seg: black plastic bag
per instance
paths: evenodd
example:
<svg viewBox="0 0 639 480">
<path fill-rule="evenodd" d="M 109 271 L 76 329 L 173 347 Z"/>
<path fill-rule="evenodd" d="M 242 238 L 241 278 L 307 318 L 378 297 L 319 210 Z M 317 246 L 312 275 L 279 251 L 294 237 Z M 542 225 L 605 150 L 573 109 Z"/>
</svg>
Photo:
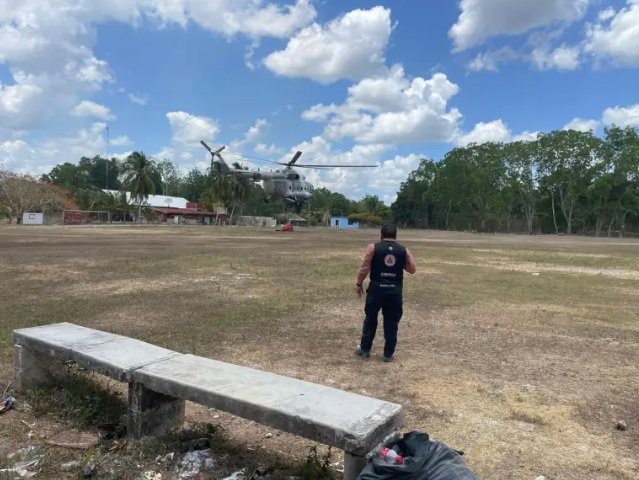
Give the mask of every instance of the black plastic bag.
<svg viewBox="0 0 639 480">
<path fill-rule="evenodd" d="M 443 443 L 429 439 L 428 434 L 420 432 L 409 432 L 401 439 L 390 446 L 404 457 L 404 464 L 390 464 L 378 456 L 374 456 L 372 460 L 358 476 L 358 480 L 389 480 L 393 479 L 412 480 L 478 480 L 477 476 L 468 468 L 458 453 Z"/>
</svg>

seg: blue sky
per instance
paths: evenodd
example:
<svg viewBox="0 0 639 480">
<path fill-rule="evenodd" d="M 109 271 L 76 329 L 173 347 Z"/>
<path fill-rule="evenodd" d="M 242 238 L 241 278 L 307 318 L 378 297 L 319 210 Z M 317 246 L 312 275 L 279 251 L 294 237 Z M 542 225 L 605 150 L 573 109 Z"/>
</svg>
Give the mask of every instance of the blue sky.
<svg viewBox="0 0 639 480">
<path fill-rule="evenodd" d="M 170 158 L 183 170 L 209 164 L 199 139 L 250 156 L 280 160 L 300 149 L 306 163 L 377 164 L 380 168 L 307 171 L 307 178 L 317 186 L 325 186 L 355 199 L 370 192 L 392 202 L 400 184 L 424 156 L 438 160 L 451 148 L 469 143 L 533 138 L 539 132 L 565 128 L 592 129 L 600 135 L 606 125 L 639 126 L 639 0 L 459 0 L 344 1 L 312 0 L 113 0 L 108 2 L 69 0 L 0 0 L 0 163 L 9 170 L 39 174 L 60 163 L 107 152 L 105 129 L 109 126 L 108 154 L 122 156 L 138 149 L 157 159 Z"/>
</svg>

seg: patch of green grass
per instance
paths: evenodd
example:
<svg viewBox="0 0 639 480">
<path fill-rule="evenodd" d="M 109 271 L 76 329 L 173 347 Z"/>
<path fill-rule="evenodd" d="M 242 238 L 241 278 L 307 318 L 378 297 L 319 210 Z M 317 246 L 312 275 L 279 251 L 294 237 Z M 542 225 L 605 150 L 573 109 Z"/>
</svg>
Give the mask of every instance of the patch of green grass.
<svg viewBox="0 0 639 480">
<path fill-rule="evenodd" d="M 85 429 L 98 424 L 110 424 L 119 423 L 120 419 L 126 412 L 126 403 L 117 392 L 95 381 L 95 375 L 82 372 L 73 366 L 67 366 L 67 376 L 62 377 L 54 387 L 31 390 L 27 392 L 26 400 L 31 406 L 36 415 L 43 415 L 48 414 L 77 427 Z"/>
</svg>

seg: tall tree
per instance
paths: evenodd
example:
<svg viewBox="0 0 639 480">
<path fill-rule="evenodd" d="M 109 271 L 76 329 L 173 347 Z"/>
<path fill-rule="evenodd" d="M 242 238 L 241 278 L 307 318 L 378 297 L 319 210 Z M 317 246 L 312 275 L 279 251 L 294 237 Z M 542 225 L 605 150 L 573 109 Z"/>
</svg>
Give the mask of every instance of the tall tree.
<svg viewBox="0 0 639 480">
<path fill-rule="evenodd" d="M 115 158 L 109 160 L 98 155 L 91 158 L 87 157 L 81 157 L 78 167 L 81 171 L 85 172 L 90 186 L 101 189 L 111 189 L 116 190 L 120 188 L 119 176 L 120 172 L 119 164 Z"/>
<path fill-rule="evenodd" d="M 138 208 L 138 213 L 137 220 L 141 222 L 141 214 L 142 204 L 150 195 L 155 194 L 156 188 L 151 176 L 151 170 L 153 166 L 152 161 L 148 159 L 142 152 L 134 152 L 126 158 L 123 165 L 124 181 L 124 186 L 131 194 L 131 198 L 137 202 Z"/>
<path fill-rule="evenodd" d="M 517 192 L 521 206 L 525 216 L 527 232 L 533 234 L 534 222 L 537 214 L 538 190 L 537 173 L 538 167 L 535 142 L 515 141 L 505 146 L 503 152 L 508 181 L 513 191 Z"/>
<path fill-rule="evenodd" d="M 23 212 L 39 212 L 44 213 L 59 212 L 66 208 L 74 208 L 75 206 L 67 191 L 57 186 L 35 178 L 28 175 L 24 175 L 7 172 L 0 172 L 0 203 L 3 207 L 4 213 L 16 219 L 16 223 L 22 223 Z"/>
<path fill-rule="evenodd" d="M 194 168 L 188 172 L 184 178 L 179 182 L 178 195 L 184 197 L 190 201 L 195 202 L 200 201 L 208 188 L 208 179 L 207 175 L 196 168 Z"/>
<path fill-rule="evenodd" d="M 80 190 L 89 188 L 91 184 L 88 172 L 80 166 L 66 162 L 65 163 L 54 166 L 50 172 L 42 176 L 43 180 L 47 181 L 66 189 L 74 194 Z"/>
<path fill-rule="evenodd" d="M 566 224 L 566 233 L 572 233 L 573 218 L 575 213 L 575 209 L 579 207 L 578 201 L 580 196 L 584 195 L 588 186 L 592 181 L 593 166 L 601 160 L 601 141 L 590 132 L 579 132 L 572 130 L 558 131 L 540 135 L 539 142 L 540 155 L 541 159 L 540 167 L 543 177 L 542 181 L 550 192 L 552 200 L 553 216 L 555 216 L 555 203 L 558 202 Z"/>
<path fill-rule="evenodd" d="M 174 164 L 169 159 L 165 159 L 157 163 L 157 169 L 161 178 L 161 191 L 162 195 L 166 195 L 173 196 L 178 194 L 179 181 L 180 181 L 178 172 Z"/>
<path fill-rule="evenodd" d="M 639 215 L 639 134 L 636 129 L 630 127 L 624 128 L 614 126 L 605 130 L 605 153 L 611 164 L 611 190 L 610 197 L 614 218 L 619 227 L 619 234 L 623 235 L 626 229 L 626 221 L 629 215 Z"/>
</svg>

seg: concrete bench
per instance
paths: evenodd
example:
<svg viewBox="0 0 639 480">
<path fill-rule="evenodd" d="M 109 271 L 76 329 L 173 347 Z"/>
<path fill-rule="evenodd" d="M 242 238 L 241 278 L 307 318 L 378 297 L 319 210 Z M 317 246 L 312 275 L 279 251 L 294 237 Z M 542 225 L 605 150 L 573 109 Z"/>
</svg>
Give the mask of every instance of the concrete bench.
<svg viewBox="0 0 639 480">
<path fill-rule="evenodd" d="M 345 451 L 344 478 L 354 480 L 365 464 L 364 456 L 385 438 L 400 428 L 402 420 L 402 409 L 400 405 L 296 379 L 187 354 L 182 354 L 130 338 L 66 323 L 14 330 L 16 382 L 20 389 L 29 389 L 51 384 L 57 375 L 63 373 L 65 361 L 73 360 L 81 366 L 129 384 L 128 421 L 129 434 L 135 438 L 160 434 L 183 425 L 184 417 L 184 401 L 188 400 L 341 449 Z"/>
</svg>

